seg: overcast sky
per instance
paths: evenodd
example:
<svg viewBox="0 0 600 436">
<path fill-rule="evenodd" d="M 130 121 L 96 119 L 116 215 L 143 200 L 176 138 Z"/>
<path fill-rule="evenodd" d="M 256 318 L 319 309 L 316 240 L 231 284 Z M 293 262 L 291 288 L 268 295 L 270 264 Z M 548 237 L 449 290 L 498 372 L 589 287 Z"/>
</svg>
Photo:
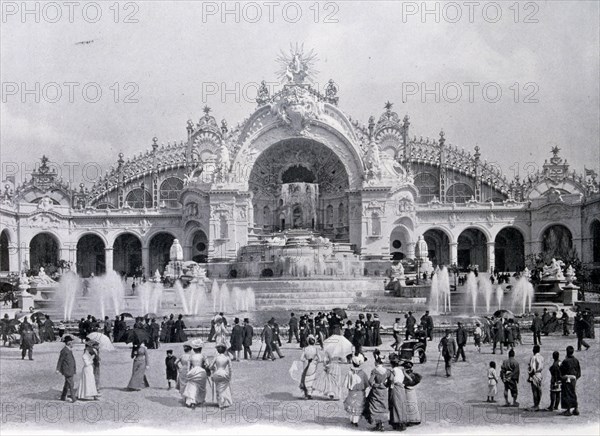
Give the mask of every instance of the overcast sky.
<svg viewBox="0 0 600 436">
<path fill-rule="evenodd" d="M 521 175 L 527 173 L 529 161 L 541 165 L 556 144 L 575 170 L 582 172 L 584 166 L 598 170 L 600 160 L 599 129 L 599 2 L 560 1 L 519 3 L 499 2 L 503 16 L 497 20 L 497 9 L 483 1 L 471 11 L 464 2 L 456 2 L 462 15 L 457 23 L 457 7 L 443 3 L 428 3 L 429 9 L 440 8 L 439 23 L 434 14 L 422 15 L 422 2 L 360 2 L 300 3 L 300 10 L 286 2 L 277 2 L 271 21 L 267 3 L 229 3 L 231 9 L 238 7 L 241 15 L 220 15 L 220 2 L 152 2 L 121 3 L 117 16 L 111 2 L 99 2 L 102 16 L 93 24 L 96 12 L 91 5 L 83 13 L 81 1 L 70 20 L 68 7 L 60 1 L 62 17 L 57 19 L 57 11 L 40 6 L 40 14 L 22 15 L 21 2 L 4 2 L 1 30 L 1 154 L 4 177 L 8 172 L 7 163 L 15 162 L 28 170 L 43 153 L 56 162 L 96 163 L 106 170 L 122 151 L 128 157 L 148 149 L 154 135 L 162 142 L 186 139 L 186 119 L 198 120 L 206 103 L 218 120 L 224 118 L 233 126 L 251 114 L 256 105 L 246 99 L 254 94 L 253 82 L 276 80 L 277 54 L 296 41 L 317 52 L 318 84 L 333 78 L 339 86 L 340 108 L 353 118 L 366 123 L 369 115 L 379 116 L 387 99 L 394 103 L 394 110 L 411 117 L 411 135 L 436 137 L 443 127 L 448 142 L 470 150 L 479 144 L 483 158 L 496 163 L 511 177 L 519 166 Z M 23 94 L 24 89 L 33 89 L 39 83 L 39 103 L 35 94 Z M 99 101 L 93 104 L 95 86 L 103 91 Z M 52 82 L 59 83 L 62 96 L 57 99 Z M 234 90 L 237 82 L 240 92 L 222 95 L 223 89 Z M 71 103 L 68 82 L 76 83 Z M 472 100 L 466 82 L 475 82 Z M 440 92 L 422 95 L 425 89 L 435 90 L 436 82 Z M 498 102 L 492 102 L 498 89 L 503 93 Z M 256 19 L 257 5 L 263 15 Z M 81 89 L 88 83 L 85 99 Z M 118 87 L 119 102 L 114 99 Z"/>
</svg>

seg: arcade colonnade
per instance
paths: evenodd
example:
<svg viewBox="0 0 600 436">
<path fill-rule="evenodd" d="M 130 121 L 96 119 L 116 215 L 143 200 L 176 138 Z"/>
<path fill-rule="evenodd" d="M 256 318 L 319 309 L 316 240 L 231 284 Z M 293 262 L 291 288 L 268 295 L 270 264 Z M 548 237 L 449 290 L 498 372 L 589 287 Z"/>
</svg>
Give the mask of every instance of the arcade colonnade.
<svg viewBox="0 0 600 436">
<path fill-rule="evenodd" d="M 201 262 L 207 262 L 208 237 L 202 229 L 194 228 L 188 235 L 180 230 L 157 231 L 150 234 L 141 234 L 136 231 L 122 231 L 112 234 L 105 234 L 93 231 L 83 233 L 70 237 L 60 232 L 47 230 L 34 233 L 26 240 L 15 242 L 7 228 L 0 232 L 0 271 L 17 271 L 28 268 L 38 272 L 40 267 L 50 268 L 62 261 L 70 262 L 70 268 L 84 277 L 102 274 L 111 269 L 128 276 L 152 275 L 157 270 L 162 274 L 169 260 L 169 251 L 174 239 L 178 238 L 182 242 L 185 258 Z"/>
<path fill-rule="evenodd" d="M 18 271 L 23 264 L 34 270 L 38 270 L 40 266 L 55 265 L 61 260 L 68 261 L 77 272 L 84 277 L 101 274 L 110 269 L 131 276 L 152 275 L 157 269 L 161 274 L 169 260 L 169 249 L 175 237 L 180 240 L 184 249 L 184 258 L 202 263 L 208 261 L 209 235 L 199 227 L 172 229 L 143 234 L 137 230 L 107 232 L 85 231 L 71 236 L 49 230 L 34 232 L 20 243 L 16 242 L 8 228 L 0 232 L 0 271 Z M 402 224 L 395 226 L 389 234 L 389 253 L 391 259 L 415 259 L 415 247 L 418 237 L 422 234 L 428 246 L 428 257 L 434 265 L 456 264 L 462 269 L 477 265 L 480 271 L 489 271 L 495 268 L 501 271 L 517 271 L 525 267 L 525 259 L 528 254 L 540 252 L 548 253 L 557 258 L 565 258 L 573 249 L 581 253 L 586 242 L 573 236 L 573 232 L 565 224 L 553 223 L 542 228 L 539 234 L 533 237 L 520 226 L 505 225 L 489 228 L 474 226 L 453 229 L 443 226 L 418 227 L 414 231 Z M 593 220 L 591 227 L 592 240 L 587 241 L 592 246 L 593 262 L 600 262 L 600 220 Z"/>
</svg>

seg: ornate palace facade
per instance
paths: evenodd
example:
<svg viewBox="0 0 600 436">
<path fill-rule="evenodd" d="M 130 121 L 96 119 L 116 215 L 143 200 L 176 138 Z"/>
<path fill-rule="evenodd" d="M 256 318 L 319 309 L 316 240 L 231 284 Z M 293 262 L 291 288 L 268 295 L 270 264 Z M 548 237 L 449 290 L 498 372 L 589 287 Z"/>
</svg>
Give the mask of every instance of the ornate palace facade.
<svg viewBox="0 0 600 436">
<path fill-rule="evenodd" d="M 494 269 L 513 271 L 524 267 L 526 255 L 542 252 L 561 258 L 577 255 L 586 265 L 600 265 L 600 196 L 595 172 L 587 170 L 585 175 L 573 171 L 556 147 L 538 172 L 524 179 L 508 180 L 482 158 L 478 146 L 472 153 L 448 144 L 443 131 L 434 139 L 413 136 L 408 116 L 400 117 L 389 102 L 380 117 L 370 117 L 366 124 L 353 119 L 340 108 L 335 82 L 330 81 L 324 95 L 311 87 L 308 80 L 311 59 L 296 52 L 285 60 L 284 88 L 272 96 L 264 85 L 260 88 L 255 111 L 233 129 L 224 121 L 218 122 L 207 107 L 198 122 L 188 121 L 186 140 L 161 146 L 155 137 L 147 150 L 127 160 L 120 154 L 114 168 L 93 186 L 70 190 L 49 167 L 46 157 L 28 181 L 18 186 L 6 185 L 0 202 L 2 271 L 17 271 L 67 261 L 82 275 L 99 274 L 110 268 L 129 274 L 163 271 L 173 239 L 181 241 L 185 259 L 208 263 L 209 274 L 228 274 L 227 267 L 238 259 L 244 247 L 258 245 L 292 228 L 307 229 L 343 247 L 366 264 L 364 275 L 394 259 L 415 259 L 415 245 L 420 235 L 427 241 L 429 260 L 434 264 L 477 265 L 481 271 Z"/>
</svg>

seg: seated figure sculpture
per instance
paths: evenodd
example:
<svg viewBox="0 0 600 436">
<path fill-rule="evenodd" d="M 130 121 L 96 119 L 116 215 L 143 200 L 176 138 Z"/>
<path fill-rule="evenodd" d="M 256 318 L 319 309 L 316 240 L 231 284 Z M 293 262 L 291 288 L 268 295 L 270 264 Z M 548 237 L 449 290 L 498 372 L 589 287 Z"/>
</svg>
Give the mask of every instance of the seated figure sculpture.
<svg viewBox="0 0 600 436">
<path fill-rule="evenodd" d="M 565 279 L 564 275 L 562 271 L 563 262 L 559 260 L 557 261 L 554 257 L 548 265 L 543 267 L 542 276 L 542 280 L 563 280 Z"/>
</svg>

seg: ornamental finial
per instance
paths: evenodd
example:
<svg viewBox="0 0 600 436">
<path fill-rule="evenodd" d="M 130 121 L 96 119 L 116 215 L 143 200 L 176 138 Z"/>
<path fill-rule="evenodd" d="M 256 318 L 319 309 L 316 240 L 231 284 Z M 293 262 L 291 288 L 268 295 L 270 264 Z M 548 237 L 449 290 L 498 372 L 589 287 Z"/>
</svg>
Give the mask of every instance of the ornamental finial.
<svg viewBox="0 0 600 436">
<path fill-rule="evenodd" d="M 387 112 L 390 112 L 393 106 L 393 102 L 392 104 L 389 100 L 384 104 L 384 108 L 385 108 Z"/>
</svg>

